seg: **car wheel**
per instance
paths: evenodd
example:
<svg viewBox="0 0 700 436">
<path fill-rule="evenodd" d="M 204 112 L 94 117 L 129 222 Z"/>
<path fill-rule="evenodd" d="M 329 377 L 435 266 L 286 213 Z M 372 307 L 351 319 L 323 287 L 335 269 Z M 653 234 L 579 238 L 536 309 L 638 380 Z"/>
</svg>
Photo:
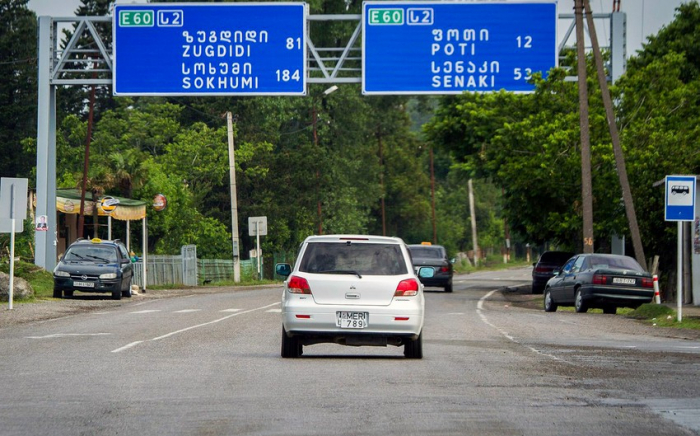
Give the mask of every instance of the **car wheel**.
<svg viewBox="0 0 700 436">
<path fill-rule="evenodd" d="M 618 307 L 612 306 L 607 306 L 603 308 L 603 313 L 606 314 L 616 314 L 617 308 Z"/>
<path fill-rule="evenodd" d="M 288 337 L 284 327 L 282 329 L 281 354 L 282 358 L 296 358 L 301 356 L 303 352 L 303 347 L 297 337 Z"/>
<path fill-rule="evenodd" d="M 543 289 L 541 285 L 535 285 L 533 282 L 531 289 L 531 293 L 534 294 L 541 294 L 543 291 Z"/>
<path fill-rule="evenodd" d="M 121 290 L 117 290 L 112 292 L 112 299 L 115 300 L 121 300 L 122 296 L 122 294 Z"/>
<path fill-rule="evenodd" d="M 586 313 L 588 309 L 587 305 L 583 302 L 581 291 L 577 289 L 575 297 L 575 311 L 578 313 Z"/>
<path fill-rule="evenodd" d="M 73 297 L 74 291 L 72 290 L 68 290 L 64 291 L 65 298 L 66 297 Z"/>
<path fill-rule="evenodd" d="M 416 340 L 407 340 L 404 346 L 404 356 L 407 358 L 416 359 L 420 359 L 423 357 L 422 346 L 422 331 Z"/>
<path fill-rule="evenodd" d="M 128 281 L 128 285 L 127 290 L 122 292 L 122 296 L 127 298 L 131 298 L 132 296 L 131 284 L 132 280 L 131 279 Z"/>
<path fill-rule="evenodd" d="M 558 306 L 553 300 L 549 289 L 547 289 L 543 292 L 545 292 L 544 301 L 544 310 L 547 312 L 554 312 L 557 310 Z"/>
<path fill-rule="evenodd" d="M 452 293 L 453 292 L 453 288 L 452 283 L 450 283 L 445 286 L 444 291 L 448 293 Z"/>
<path fill-rule="evenodd" d="M 62 298 L 62 291 L 58 289 L 54 289 L 53 292 L 53 298 Z"/>
</svg>

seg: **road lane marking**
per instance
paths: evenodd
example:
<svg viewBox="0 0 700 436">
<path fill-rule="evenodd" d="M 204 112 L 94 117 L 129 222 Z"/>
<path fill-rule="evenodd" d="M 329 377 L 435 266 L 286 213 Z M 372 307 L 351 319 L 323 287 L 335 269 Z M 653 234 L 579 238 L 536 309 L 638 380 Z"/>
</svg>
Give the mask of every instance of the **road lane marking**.
<svg viewBox="0 0 700 436">
<path fill-rule="evenodd" d="M 142 314 L 151 313 L 160 312 L 160 310 L 140 310 L 142 311 L 138 311 L 130 312 L 133 314 Z"/>
<path fill-rule="evenodd" d="M 86 334 L 78 333 L 58 333 L 42 336 L 30 336 L 25 338 L 32 339 L 40 339 L 57 338 L 65 337 L 88 336 L 100 336 L 111 335 L 111 333 L 84 333 Z"/>
<path fill-rule="evenodd" d="M 176 311 L 173 313 L 187 313 L 198 312 L 202 310 L 203 309 L 185 309 L 183 310 Z"/>
<path fill-rule="evenodd" d="M 144 341 L 135 341 L 137 342 L 133 342 L 122 347 L 112 351 L 112 353 L 117 353 L 133 347 L 143 342 Z"/>
<path fill-rule="evenodd" d="M 226 309 L 219 311 L 222 312 L 238 312 L 242 310 L 243 309 L 230 308 L 232 309 Z"/>
<path fill-rule="evenodd" d="M 268 313 L 280 313 L 282 312 L 281 308 L 277 309 L 272 309 L 265 311 Z"/>
<path fill-rule="evenodd" d="M 484 323 L 495 329 L 502 335 L 512 342 L 525 347 L 529 349 L 533 352 L 540 355 L 553 359 L 557 361 L 573 365 L 573 363 L 565 360 L 553 355 L 545 353 L 530 346 L 524 344 L 520 342 L 506 331 L 495 325 L 490 322 L 483 312 L 483 302 L 489 298 L 495 293 L 499 291 L 496 289 L 488 293 L 479 300 L 476 311 L 479 316 Z"/>
<path fill-rule="evenodd" d="M 279 301 L 275 303 L 252 309 L 237 312 L 212 321 L 195 325 L 178 330 L 151 339 L 148 341 L 156 341 L 168 338 L 175 335 L 199 328 L 215 324 L 236 316 L 266 309 L 281 304 Z M 139 342 L 132 343 L 124 347 L 112 350 L 113 353 L 117 353 L 129 348 L 131 348 L 145 341 L 137 341 Z"/>
</svg>

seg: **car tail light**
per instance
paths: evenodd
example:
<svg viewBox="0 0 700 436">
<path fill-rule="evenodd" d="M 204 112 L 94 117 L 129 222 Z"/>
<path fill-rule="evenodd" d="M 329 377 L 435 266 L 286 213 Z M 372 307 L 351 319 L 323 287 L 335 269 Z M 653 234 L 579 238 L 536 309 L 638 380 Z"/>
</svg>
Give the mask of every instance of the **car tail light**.
<svg viewBox="0 0 700 436">
<path fill-rule="evenodd" d="M 608 278 L 607 276 L 603 275 L 596 274 L 593 276 L 592 283 L 598 285 L 603 285 L 607 284 Z"/>
<path fill-rule="evenodd" d="M 448 273 L 449 271 L 449 267 L 445 266 L 444 266 L 440 268 L 440 272 L 444 273 Z"/>
<path fill-rule="evenodd" d="M 300 294 L 311 294 L 310 285 L 309 287 L 308 281 L 304 278 L 296 276 L 291 276 L 288 281 L 287 285 L 289 293 Z"/>
<path fill-rule="evenodd" d="M 418 282 L 414 279 L 407 279 L 401 281 L 398 285 L 395 292 L 395 296 L 415 296 L 418 294 L 419 286 Z"/>
<path fill-rule="evenodd" d="M 548 273 L 552 271 L 552 268 L 551 268 L 539 266 L 535 268 L 534 271 L 540 273 Z"/>
<path fill-rule="evenodd" d="M 647 288 L 652 288 L 654 287 L 652 278 L 642 278 L 642 287 Z"/>
</svg>

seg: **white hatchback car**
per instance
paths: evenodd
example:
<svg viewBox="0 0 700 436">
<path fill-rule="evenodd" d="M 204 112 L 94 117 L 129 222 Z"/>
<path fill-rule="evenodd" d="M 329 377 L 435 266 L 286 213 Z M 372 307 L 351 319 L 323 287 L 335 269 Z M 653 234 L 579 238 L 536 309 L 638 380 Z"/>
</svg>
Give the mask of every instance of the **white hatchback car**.
<svg viewBox="0 0 700 436">
<path fill-rule="evenodd" d="M 424 303 L 423 286 L 414 272 L 407 246 L 400 238 L 356 235 L 326 235 L 308 237 L 302 245 L 294 269 L 288 264 L 276 264 L 276 272 L 286 278 L 282 300 L 282 336 L 281 357 L 300 357 L 304 346 L 321 343 L 333 343 L 352 346 L 404 346 L 404 355 L 408 358 L 422 358 L 422 331 L 424 319 Z M 419 274 L 429 276 L 433 274 L 433 268 L 420 268 Z"/>
</svg>

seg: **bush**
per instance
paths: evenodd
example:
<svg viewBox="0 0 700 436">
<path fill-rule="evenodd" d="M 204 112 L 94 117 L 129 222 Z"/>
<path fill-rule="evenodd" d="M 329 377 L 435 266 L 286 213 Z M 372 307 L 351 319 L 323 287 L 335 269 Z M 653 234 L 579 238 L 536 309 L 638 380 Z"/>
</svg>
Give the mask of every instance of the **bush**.
<svg viewBox="0 0 700 436">
<path fill-rule="evenodd" d="M 644 304 L 633 311 L 632 311 L 625 315 L 636 319 L 643 319 L 664 318 L 670 315 L 671 316 L 675 315 L 675 311 L 667 306 L 658 304 Z"/>
</svg>

